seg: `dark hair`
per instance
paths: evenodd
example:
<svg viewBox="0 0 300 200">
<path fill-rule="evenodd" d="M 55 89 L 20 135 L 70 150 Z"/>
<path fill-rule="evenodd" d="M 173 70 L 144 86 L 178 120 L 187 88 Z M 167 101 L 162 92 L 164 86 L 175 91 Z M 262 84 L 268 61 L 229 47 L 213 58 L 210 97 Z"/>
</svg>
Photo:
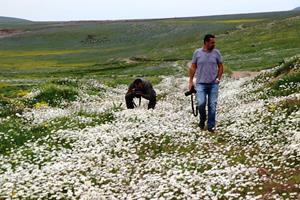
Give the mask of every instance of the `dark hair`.
<svg viewBox="0 0 300 200">
<path fill-rule="evenodd" d="M 207 42 L 209 42 L 211 38 L 215 38 L 215 36 L 211 34 L 206 34 L 204 38 L 204 43 Z"/>
<path fill-rule="evenodd" d="M 139 79 L 135 79 L 133 83 L 135 85 L 139 85 L 137 84 L 142 83 L 142 79 L 138 78 Z"/>
</svg>

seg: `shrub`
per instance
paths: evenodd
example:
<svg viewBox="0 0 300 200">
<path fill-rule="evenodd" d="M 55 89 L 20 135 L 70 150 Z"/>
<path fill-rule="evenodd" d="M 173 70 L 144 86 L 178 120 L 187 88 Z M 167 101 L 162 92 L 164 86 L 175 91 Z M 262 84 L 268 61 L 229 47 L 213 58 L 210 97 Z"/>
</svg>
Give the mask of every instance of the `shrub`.
<svg viewBox="0 0 300 200">
<path fill-rule="evenodd" d="M 66 86 L 52 84 L 48 84 L 44 86 L 43 86 L 40 93 L 32 100 L 31 104 L 33 105 L 40 102 L 44 102 L 48 104 L 50 106 L 59 106 L 64 101 L 70 102 L 76 100 L 78 93 L 74 87 Z"/>
</svg>

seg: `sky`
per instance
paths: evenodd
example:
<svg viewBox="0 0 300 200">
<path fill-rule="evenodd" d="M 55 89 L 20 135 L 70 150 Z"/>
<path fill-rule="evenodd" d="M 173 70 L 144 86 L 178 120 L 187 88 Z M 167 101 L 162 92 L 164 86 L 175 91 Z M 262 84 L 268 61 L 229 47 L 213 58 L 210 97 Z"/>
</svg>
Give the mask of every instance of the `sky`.
<svg viewBox="0 0 300 200">
<path fill-rule="evenodd" d="M 244 13 L 263 12 L 291 10 L 296 7 L 300 6 L 300 0 L 0 0 L 0 16 L 13 17 L 36 21 L 60 21 L 83 20 L 105 20 L 128 19 L 168 18 L 178 17 L 201 16 Z"/>
</svg>

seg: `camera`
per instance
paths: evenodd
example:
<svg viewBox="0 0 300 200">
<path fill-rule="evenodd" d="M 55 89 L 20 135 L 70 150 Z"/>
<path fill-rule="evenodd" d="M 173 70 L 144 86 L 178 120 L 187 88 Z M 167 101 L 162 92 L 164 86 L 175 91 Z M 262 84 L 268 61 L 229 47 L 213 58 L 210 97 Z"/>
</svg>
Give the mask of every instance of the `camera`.
<svg viewBox="0 0 300 200">
<path fill-rule="evenodd" d="M 132 89 L 132 94 L 137 98 L 141 98 L 142 94 L 143 94 L 142 90 L 137 89 L 133 88 L 135 89 Z"/>
<path fill-rule="evenodd" d="M 191 89 L 192 90 L 190 90 L 186 92 L 185 91 L 185 96 L 188 96 L 193 94 L 197 92 L 196 91 L 193 85 Z"/>
</svg>

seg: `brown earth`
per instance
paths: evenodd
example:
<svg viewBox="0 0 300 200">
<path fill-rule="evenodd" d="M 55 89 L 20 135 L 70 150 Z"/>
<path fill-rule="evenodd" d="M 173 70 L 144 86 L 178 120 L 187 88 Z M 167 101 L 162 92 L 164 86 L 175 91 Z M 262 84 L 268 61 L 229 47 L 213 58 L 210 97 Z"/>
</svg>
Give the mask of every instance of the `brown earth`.
<svg viewBox="0 0 300 200">
<path fill-rule="evenodd" d="M 24 30 L 16 29 L 0 29 L 0 38 L 8 37 L 11 36 L 23 33 L 25 32 Z"/>
<path fill-rule="evenodd" d="M 237 79 L 240 78 L 249 77 L 253 77 L 259 74 L 259 72 L 245 71 L 233 71 L 231 75 L 231 78 Z"/>
</svg>

